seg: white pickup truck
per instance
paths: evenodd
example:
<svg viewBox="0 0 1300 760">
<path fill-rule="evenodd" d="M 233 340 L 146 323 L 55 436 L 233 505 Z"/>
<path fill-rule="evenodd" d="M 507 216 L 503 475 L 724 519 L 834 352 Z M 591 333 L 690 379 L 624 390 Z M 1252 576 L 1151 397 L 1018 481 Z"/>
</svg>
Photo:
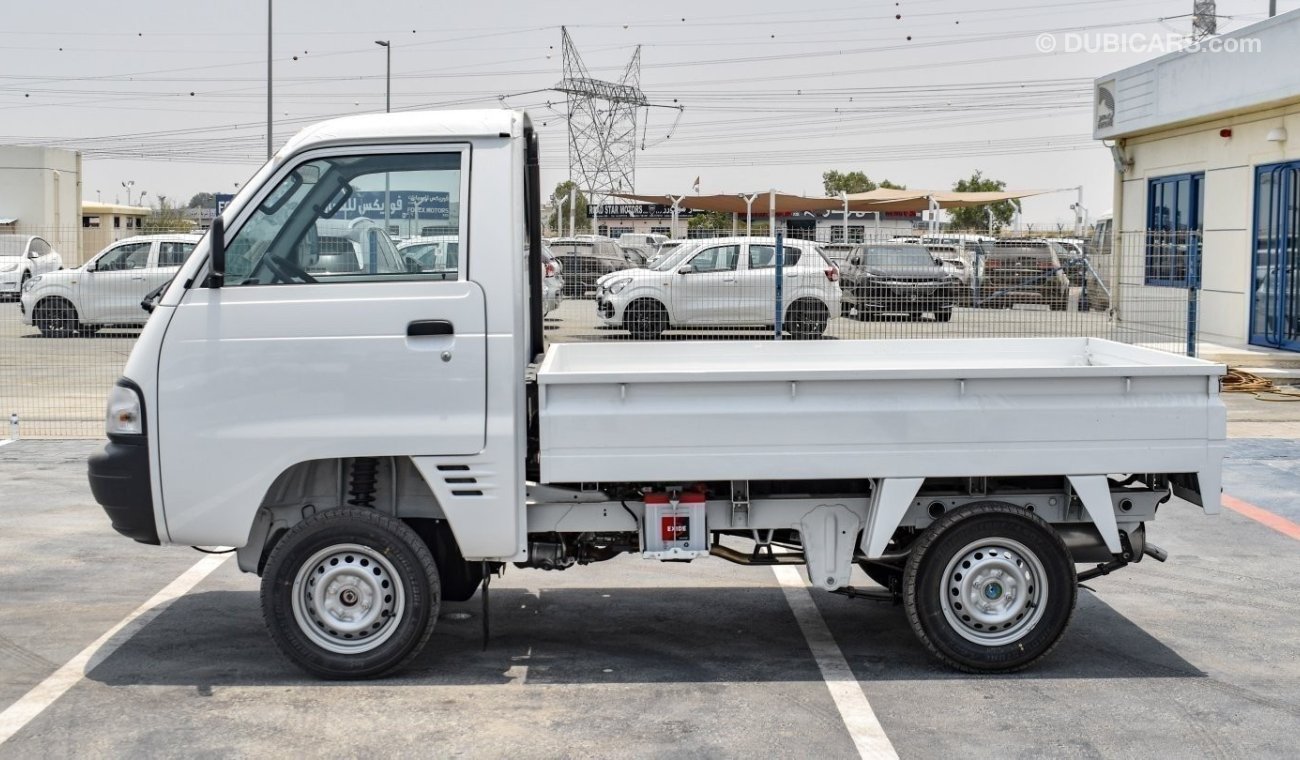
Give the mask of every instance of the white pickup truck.
<svg viewBox="0 0 1300 760">
<path fill-rule="evenodd" d="M 1220 365 L 1096 339 L 682 342 L 543 345 L 538 141 L 526 114 L 502 110 L 357 116 L 322 123 L 298 134 L 244 186 L 159 300 L 107 405 L 108 446 L 88 463 L 91 488 L 118 531 L 142 543 L 236 546 L 240 569 L 261 575 L 262 608 L 275 644 L 304 670 L 329 678 L 380 676 L 407 663 L 430 640 L 441 600 L 466 600 L 507 564 L 558 571 L 635 552 L 650 560 L 689 561 L 709 556 L 751 566 L 803 564 L 814 587 L 901 602 L 919 639 L 938 659 L 968 671 L 1004 672 L 1026 667 L 1053 649 L 1072 615 L 1078 582 L 1163 553 L 1146 539 L 1146 526 L 1162 504 L 1218 510 L 1226 415 L 1217 393 Z M 386 197 L 419 194 L 461 242 L 456 272 L 435 272 L 375 253 L 347 272 L 316 266 L 326 251 L 316 223 L 378 206 L 348 199 Z M 881 587 L 850 588 L 855 564 Z"/>
</svg>

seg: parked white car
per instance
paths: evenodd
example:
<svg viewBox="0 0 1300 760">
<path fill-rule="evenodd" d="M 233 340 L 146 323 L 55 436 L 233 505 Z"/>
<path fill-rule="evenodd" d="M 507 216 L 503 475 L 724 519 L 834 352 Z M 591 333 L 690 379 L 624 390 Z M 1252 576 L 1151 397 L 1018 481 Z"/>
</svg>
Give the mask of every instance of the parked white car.
<svg viewBox="0 0 1300 760">
<path fill-rule="evenodd" d="M 456 271 L 458 267 L 459 245 L 459 235 L 438 235 L 411 238 L 396 245 L 399 253 L 418 262 L 423 271 Z"/>
<path fill-rule="evenodd" d="M 0 295 L 19 297 L 23 287 L 31 278 L 63 268 L 61 256 L 42 237 L 22 234 L 0 234 Z"/>
<path fill-rule="evenodd" d="M 668 255 L 650 268 L 623 270 L 602 276 L 597 284 L 597 314 L 606 326 L 626 328 L 635 338 L 655 338 L 668 329 L 713 326 L 771 326 L 775 308 L 775 242 L 773 238 L 716 238 L 682 248 L 680 253 Z M 814 242 L 793 240 L 784 242 L 783 326 L 795 338 L 821 337 L 831 317 L 840 315 L 841 301 L 838 268 L 825 259 Z"/>
<path fill-rule="evenodd" d="M 141 300 L 150 292 L 171 279 L 202 237 L 194 234 L 162 234 L 127 238 L 113 243 L 81 267 L 37 275 L 29 280 L 21 295 L 22 322 L 36 326 L 44 337 L 65 337 L 75 334 L 90 335 L 103 327 L 112 325 L 136 326 L 145 324 L 149 315 L 141 306 Z"/>
</svg>

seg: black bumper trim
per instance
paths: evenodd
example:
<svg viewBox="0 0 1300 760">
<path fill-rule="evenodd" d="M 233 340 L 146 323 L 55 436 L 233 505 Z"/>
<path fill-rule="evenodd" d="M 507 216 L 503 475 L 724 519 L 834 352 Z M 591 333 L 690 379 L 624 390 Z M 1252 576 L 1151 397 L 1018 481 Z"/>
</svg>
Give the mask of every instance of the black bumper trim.
<svg viewBox="0 0 1300 760">
<path fill-rule="evenodd" d="M 153 509 L 149 466 L 148 447 L 142 439 L 138 442 L 109 441 L 102 451 L 90 456 L 88 463 L 88 479 L 93 496 L 106 512 L 117 532 L 138 542 L 155 545 L 160 545 Z"/>
</svg>

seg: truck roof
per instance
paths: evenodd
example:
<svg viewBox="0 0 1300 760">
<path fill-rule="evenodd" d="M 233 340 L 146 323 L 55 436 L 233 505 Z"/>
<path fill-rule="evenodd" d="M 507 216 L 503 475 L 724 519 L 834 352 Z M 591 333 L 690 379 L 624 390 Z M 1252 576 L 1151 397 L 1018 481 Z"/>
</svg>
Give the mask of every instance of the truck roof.
<svg viewBox="0 0 1300 760">
<path fill-rule="evenodd" d="M 435 137 L 444 138 L 475 138 L 507 136 L 517 136 L 527 116 L 519 111 L 500 109 L 481 109 L 477 110 L 430 110 L 383 114 L 367 114 L 343 117 L 314 124 L 300 131 L 278 151 L 278 155 L 285 156 L 321 144 L 341 142 L 397 142 Z"/>
</svg>

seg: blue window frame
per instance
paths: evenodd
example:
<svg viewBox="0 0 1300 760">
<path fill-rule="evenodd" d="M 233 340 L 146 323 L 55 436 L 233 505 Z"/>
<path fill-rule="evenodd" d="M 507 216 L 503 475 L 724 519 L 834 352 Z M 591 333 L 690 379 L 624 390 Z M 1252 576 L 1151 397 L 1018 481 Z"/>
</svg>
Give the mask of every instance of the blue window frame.
<svg viewBox="0 0 1300 760">
<path fill-rule="evenodd" d="M 1151 179 L 1148 184 L 1147 233 L 1148 240 L 1145 265 L 1145 285 L 1189 288 L 1198 282 L 1200 269 L 1200 246 L 1202 227 L 1203 195 L 1202 188 L 1205 177 L 1202 173 L 1169 176 Z"/>
</svg>

